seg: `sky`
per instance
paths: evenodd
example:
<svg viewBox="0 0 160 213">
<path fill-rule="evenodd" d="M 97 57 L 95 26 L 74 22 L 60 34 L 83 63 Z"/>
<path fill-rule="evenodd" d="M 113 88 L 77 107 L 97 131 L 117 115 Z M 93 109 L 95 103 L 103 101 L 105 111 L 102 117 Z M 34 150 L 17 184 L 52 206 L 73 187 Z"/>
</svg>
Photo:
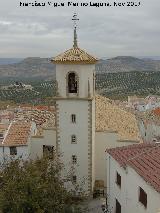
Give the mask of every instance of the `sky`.
<svg viewBox="0 0 160 213">
<path fill-rule="evenodd" d="M 119 56 L 160 56 L 160 0 L 140 0 L 140 5 L 136 7 L 118 6 L 114 6 L 114 3 L 126 3 L 128 0 L 75 0 L 71 1 L 63 0 L 42 0 L 36 1 L 42 3 L 46 3 L 46 7 L 24 7 L 20 6 L 20 2 L 23 3 L 35 2 L 33 0 L 0 0 L 0 58 L 7 58 L 44 57 L 53 57 L 72 47 L 73 45 L 73 26 L 72 17 L 75 11 L 77 13 L 79 19 L 77 32 L 78 34 L 78 46 L 96 57 L 104 57 L 109 58 Z M 109 3 L 111 7 L 95 7 L 91 6 L 81 7 L 79 3 L 94 3 L 98 2 L 105 3 Z M 65 7 L 54 7 L 52 3 L 65 3 Z M 51 6 L 47 5 L 48 1 L 51 1 Z M 78 4 L 78 6 L 73 6 L 73 2 Z M 70 6 L 68 6 L 68 2 L 72 2 Z M 138 1 L 132 1 L 136 4 Z"/>
</svg>

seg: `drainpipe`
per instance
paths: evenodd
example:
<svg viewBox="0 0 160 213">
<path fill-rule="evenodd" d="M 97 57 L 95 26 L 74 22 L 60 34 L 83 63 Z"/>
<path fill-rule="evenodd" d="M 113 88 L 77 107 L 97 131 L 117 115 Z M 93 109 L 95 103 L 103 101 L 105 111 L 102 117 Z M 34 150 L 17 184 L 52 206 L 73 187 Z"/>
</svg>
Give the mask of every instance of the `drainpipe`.
<svg viewBox="0 0 160 213">
<path fill-rule="evenodd" d="M 108 168 L 109 172 L 108 178 L 109 180 L 108 182 L 109 182 L 108 190 L 107 199 L 107 206 L 108 204 L 108 200 L 110 196 L 110 154 L 109 155 L 109 170 Z"/>
<path fill-rule="evenodd" d="M 3 147 L 3 164 L 4 162 L 4 145 Z"/>
</svg>

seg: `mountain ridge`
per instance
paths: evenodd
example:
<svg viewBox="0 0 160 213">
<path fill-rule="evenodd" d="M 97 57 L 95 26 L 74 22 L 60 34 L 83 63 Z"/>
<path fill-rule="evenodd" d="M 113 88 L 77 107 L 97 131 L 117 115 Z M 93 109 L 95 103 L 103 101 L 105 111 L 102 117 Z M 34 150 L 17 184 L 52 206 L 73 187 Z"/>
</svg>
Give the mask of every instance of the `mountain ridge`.
<svg viewBox="0 0 160 213">
<path fill-rule="evenodd" d="M 6 64 L 0 65 L 0 74 L 1 78 L 12 78 L 16 77 L 21 78 L 34 78 L 39 77 L 50 78 L 54 78 L 55 76 L 55 64 L 52 64 L 50 61 L 51 58 L 29 57 L 15 63 L 11 64 Z M 100 59 L 96 65 L 96 73 L 100 74 L 103 73 L 111 73 L 122 72 L 141 71 L 139 72 L 146 71 L 146 72 L 153 71 L 160 71 L 160 60 L 146 59 L 142 59 L 130 56 L 118 56 L 113 58 L 107 59 Z"/>
</svg>

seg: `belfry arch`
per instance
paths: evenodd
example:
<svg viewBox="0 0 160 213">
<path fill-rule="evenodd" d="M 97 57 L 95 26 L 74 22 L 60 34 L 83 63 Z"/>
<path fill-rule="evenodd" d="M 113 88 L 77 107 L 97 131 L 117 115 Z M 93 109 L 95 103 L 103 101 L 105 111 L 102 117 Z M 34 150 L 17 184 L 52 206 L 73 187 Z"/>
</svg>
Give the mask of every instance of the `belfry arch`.
<svg viewBox="0 0 160 213">
<path fill-rule="evenodd" d="M 75 72 L 71 71 L 73 72 L 69 72 L 67 75 L 67 93 L 71 93 L 78 94 L 78 76 Z"/>
</svg>

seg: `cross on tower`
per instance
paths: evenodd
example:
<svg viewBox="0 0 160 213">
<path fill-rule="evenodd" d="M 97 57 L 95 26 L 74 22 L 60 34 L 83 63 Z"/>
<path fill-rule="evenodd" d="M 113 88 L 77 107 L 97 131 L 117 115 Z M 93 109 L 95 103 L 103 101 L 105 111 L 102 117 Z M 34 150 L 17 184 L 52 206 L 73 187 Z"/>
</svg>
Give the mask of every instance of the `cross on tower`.
<svg viewBox="0 0 160 213">
<path fill-rule="evenodd" d="M 73 47 L 76 48 L 78 47 L 77 40 L 77 21 L 79 21 L 78 17 L 77 19 L 77 15 L 75 12 L 72 19 L 74 23 L 74 40 Z"/>
</svg>

